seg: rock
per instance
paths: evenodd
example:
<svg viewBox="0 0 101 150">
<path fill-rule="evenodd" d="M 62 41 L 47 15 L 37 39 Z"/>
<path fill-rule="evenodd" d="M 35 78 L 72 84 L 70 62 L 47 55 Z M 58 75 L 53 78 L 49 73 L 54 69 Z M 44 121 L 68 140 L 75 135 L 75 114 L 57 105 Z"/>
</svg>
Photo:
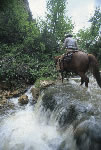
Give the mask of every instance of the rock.
<svg viewBox="0 0 101 150">
<path fill-rule="evenodd" d="M 1 101 L 1 104 L 4 105 L 8 103 L 6 99 L 5 99 Z"/>
<path fill-rule="evenodd" d="M 46 90 L 42 98 L 42 104 L 46 110 L 48 110 L 53 111 L 55 108 L 57 104 L 57 102 L 54 96 L 55 90 L 50 91 L 52 90 Z"/>
<path fill-rule="evenodd" d="M 76 143 L 78 148 L 78 150 L 86 150 L 84 149 L 89 150 L 101 150 L 101 120 L 100 122 L 90 121 L 92 120 L 87 120 L 85 121 L 84 121 L 78 125 L 74 131 L 74 138 L 76 139 Z"/>
<path fill-rule="evenodd" d="M 1 105 L 0 103 L 0 109 L 4 108 L 3 107 L 2 103 Z"/>
<path fill-rule="evenodd" d="M 67 124 L 71 124 L 76 118 L 78 113 L 77 112 L 75 109 L 75 105 L 71 104 L 67 104 L 69 105 L 67 106 L 63 109 L 63 112 L 62 110 L 58 118 L 59 126 L 62 127 L 66 126 Z"/>
<path fill-rule="evenodd" d="M 9 94 L 9 96 L 14 97 L 15 97 L 19 96 L 19 92 L 20 94 L 19 90 L 17 90 L 13 91 L 13 92 Z"/>
<path fill-rule="evenodd" d="M 34 100 L 37 101 L 38 98 L 40 93 L 40 89 L 38 88 L 33 87 L 31 90 L 32 95 Z"/>
<path fill-rule="evenodd" d="M 39 82 L 39 86 L 37 87 L 33 87 L 31 90 L 32 95 L 34 100 L 37 101 L 40 94 L 40 92 L 43 88 L 44 89 L 49 86 L 53 84 L 54 82 L 50 80 L 51 81 L 44 80 L 40 80 Z"/>
<path fill-rule="evenodd" d="M 42 81 L 41 79 L 40 84 L 40 88 L 45 88 L 53 84 L 54 84 L 54 82 L 50 80 L 51 81 L 44 80 Z"/>
<path fill-rule="evenodd" d="M 25 94 L 21 96 L 18 100 L 19 103 L 22 104 L 28 104 L 29 100 L 27 94 L 26 96 Z"/>
<path fill-rule="evenodd" d="M 6 99 L 5 99 L 1 101 L 0 102 L 0 109 L 4 110 L 13 109 L 14 108 L 14 104 L 10 102 Z"/>
<path fill-rule="evenodd" d="M 18 89 L 20 90 L 11 91 L 13 92 L 8 92 L 7 98 L 8 97 L 9 98 L 21 96 L 21 94 L 25 92 L 26 89 Z"/>
</svg>

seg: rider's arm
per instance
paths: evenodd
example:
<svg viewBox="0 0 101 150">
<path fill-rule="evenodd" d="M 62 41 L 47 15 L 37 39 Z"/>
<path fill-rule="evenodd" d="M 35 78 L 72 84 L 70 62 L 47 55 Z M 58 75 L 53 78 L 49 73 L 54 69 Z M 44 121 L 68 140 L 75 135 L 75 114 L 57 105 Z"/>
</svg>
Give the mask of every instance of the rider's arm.
<svg viewBox="0 0 101 150">
<path fill-rule="evenodd" d="M 67 47 L 68 39 L 66 38 L 63 44 L 63 49 Z"/>
<path fill-rule="evenodd" d="M 75 41 L 75 48 L 76 46 L 78 50 L 78 48 L 77 41 Z"/>
</svg>

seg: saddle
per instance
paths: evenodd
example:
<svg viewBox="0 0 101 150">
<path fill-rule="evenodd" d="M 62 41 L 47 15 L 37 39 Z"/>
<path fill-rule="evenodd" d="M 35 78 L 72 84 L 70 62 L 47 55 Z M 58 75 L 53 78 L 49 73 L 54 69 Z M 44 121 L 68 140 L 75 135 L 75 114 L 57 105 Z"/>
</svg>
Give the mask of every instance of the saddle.
<svg viewBox="0 0 101 150">
<path fill-rule="evenodd" d="M 73 53 L 78 52 L 77 50 L 75 51 L 70 51 L 66 53 L 61 55 L 57 62 L 57 63 L 56 67 L 58 71 L 62 69 L 61 68 L 60 66 L 62 65 L 60 65 L 62 61 L 62 64 L 64 64 L 64 62 L 70 63 L 72 59 Z"/>
<path fill-rule="evenodd" d="M 65 54 L 63 60 L 63 61 L 70 62 L 72 59 L 73 53 L 68 53 L 70 54 Z"/>
<path fill-rule="evenodd" d="M 78 50 L 74 50 L 76 51 L 72 50 L 70 51 L 65 54 L 64 53 L 64 57 L 63 60 L 67 62 L 71 62 L 73 54 L 73 53 L 78 52 Z"/>
</svg>

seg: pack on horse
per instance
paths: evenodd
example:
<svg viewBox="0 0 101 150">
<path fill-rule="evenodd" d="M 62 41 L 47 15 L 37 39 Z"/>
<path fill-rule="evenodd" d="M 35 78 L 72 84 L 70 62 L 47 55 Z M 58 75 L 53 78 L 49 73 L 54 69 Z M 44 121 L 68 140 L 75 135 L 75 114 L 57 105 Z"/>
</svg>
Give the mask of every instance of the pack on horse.
<svg viewBox="0 0 101 150">
<path fill-rule="evenodd" d="M 86 52 L 78 51 L 73 53 L 72 52 L 72 57 L 70 61 L 68 61 L 67 57 L 66 59 L 66 54 L 60 56 L 56 56 L 55 58 L 55 62 L 56 66 L 59 66 L 58 71 L 62 72 L 61 73 L 62 78 L 62 82 L 63 82 L 64 74 L 63 75 L 64 71 L 69 72 L 73 72 L 77 74 L 81 77 L 81 86 L 85 81 L 85 86 L 88 87 L 89 79 L 85 74 L 89 69 L 92 74 L 93 72 L 93 75 L 95 78 L 100 88 L 101 88 L 101 80 L 98 64 L 97 60 L 94 55 L 85 53 Z"/>
</svg>

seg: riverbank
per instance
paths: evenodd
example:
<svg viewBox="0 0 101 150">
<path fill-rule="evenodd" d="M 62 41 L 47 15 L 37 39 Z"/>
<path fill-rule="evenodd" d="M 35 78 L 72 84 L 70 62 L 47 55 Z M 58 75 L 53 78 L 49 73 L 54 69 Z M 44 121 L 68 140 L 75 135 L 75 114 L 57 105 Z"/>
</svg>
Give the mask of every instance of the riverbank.
<svg viewBox="0 0 101 150">
<path fill-rule="evenodd" d="M 26 92 L 28 88 L 29 87 L 32 85 L 24 83 L 18 84 L 19 85 L 15 86 L 14 87 L 9 85 L 5 82 L 0 82 L 0 109 L 5 108 L 5 109 L 11 107 L 12 109 L 12 104 L 7 100 L 11 98 L 20 96 Z"/>
<path fill-rule="evenodd" d="M 33 85 L 23 82 L 21 83 L 16 86 L 12 87 L 7 84 L 5 83 L 7 82 L 0 82 L 0 109 L 5 108 L 5 109 L 8 108 L 12 108 L 12 104 L 8 101 L 10 98 L 14 98 L 18 97 L 23 96 L 23 95 L 28 89 L 28 88 L 32 86 Z M 32 93 L 33 98 L 36 102 L 40 93 L 41 89 L 43 89 L 54 83 L 54 81 L 53 81 L 48 78 L 49 79 L 39 79 L 34 83 L 33 84 L 34 87 L 33 87 L 31 91 Z"/>
<path fill-rule="evenodd" d="M 8 99 L 9 103 L 12 102 L 12 105 L 9 106 L 9 110 L 4 104 L 5 109 L 1 109 L 0 113 L 1 121 L 0 136 L 2 141 L 0 144 L 2 150 L 7 144 L 7 150 L 10 150 L 16 148 L 20 150 L 26 148 L 26 150 L 30 148 L 30 147 L 36 150 L 59 150 L 64 149 L 62 150 L 68 149 L 77 150 L 75 149 L 82 150 L 88 150 L 90 149 L 95 150 L 100 150 L 101 146 L 100 142 L 101 132 L 100 124 L 101 112 L 101 105 L 99 97 L 101 92 L 94 78 L 92 76 L 90 79 L 89 87 L 85 89 L 85 86 L 80 86 L 80 78 L 72 78 L 69 80 L 64 80 L 64 83 L 61 83 L 61 80 L 54 81 L 48 80 L 49 81 L 43 80 L 39 80 L 35 83 L 29 88 L 27 86 L 27 92 L 24 93 L 23 96 L 18 96 L 15 98 Z M 22 98 L 21 102 L 22 101 L 24 105 L 21 105 L 19 98 Z M 35 91 L 37 97 L 35 102 Z M 58 142 L 54 142 L 55 139 Z M 93 145 L 94 149 L 91 149 Z M 55 134 L 50 134 L 50 132 Z M 41 149 L 40 146 L 38 146 L 41 145 Z M 50 147 L 51 144 L 51 149 Z"/>
</svg>

